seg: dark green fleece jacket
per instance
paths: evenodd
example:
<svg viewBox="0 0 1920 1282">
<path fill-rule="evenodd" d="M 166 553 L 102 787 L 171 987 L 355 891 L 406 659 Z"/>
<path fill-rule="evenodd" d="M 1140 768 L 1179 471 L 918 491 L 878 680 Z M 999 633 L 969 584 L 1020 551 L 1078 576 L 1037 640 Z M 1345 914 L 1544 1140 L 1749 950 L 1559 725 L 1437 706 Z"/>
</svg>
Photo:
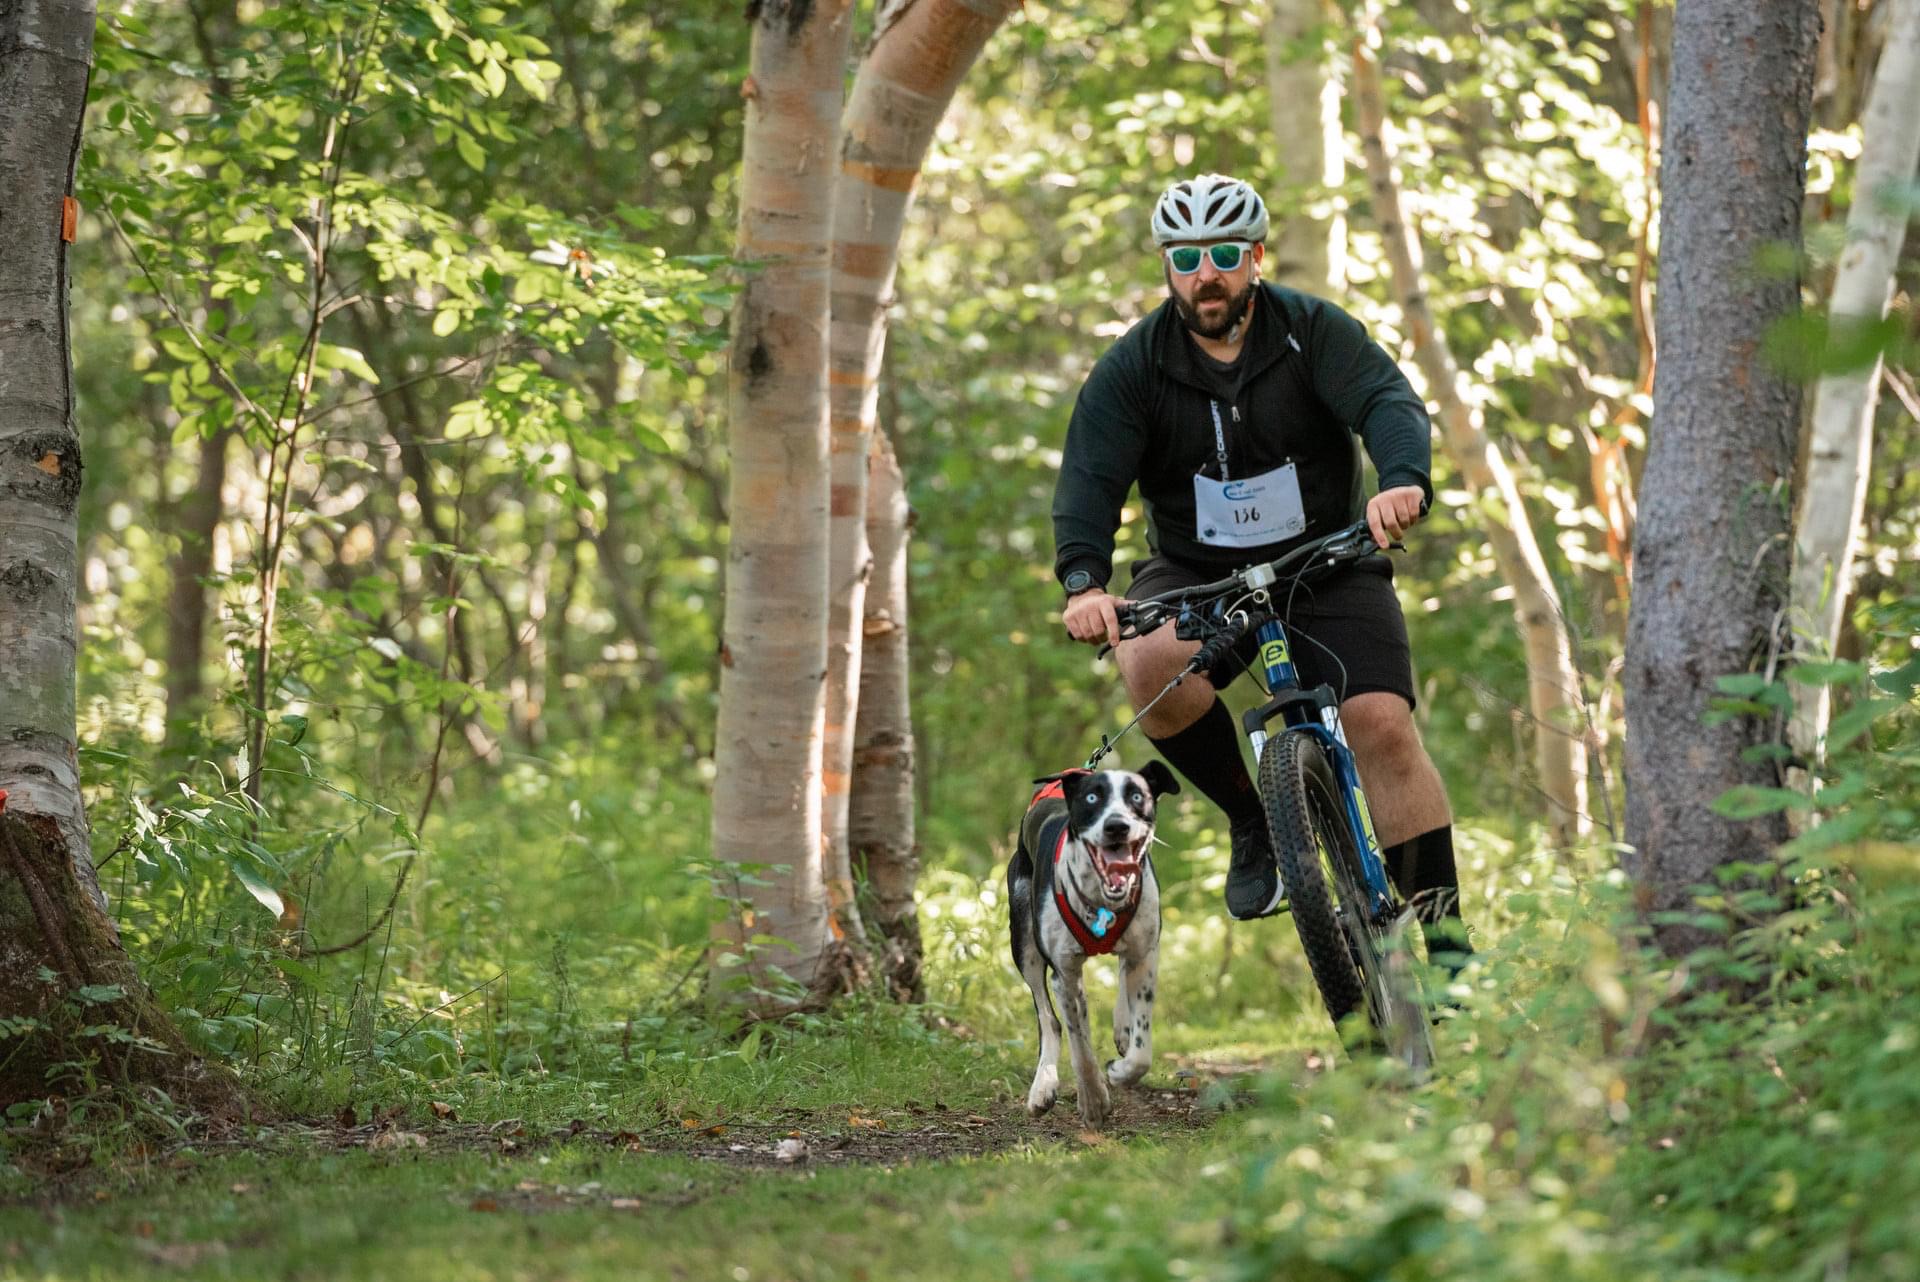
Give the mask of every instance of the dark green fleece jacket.
<svg viewBox="0 0 1920 1282">
<path fill-rule="evenodd" d="M 1114 537 L 1127 494 L 1137 481 L 1144 504 L 1150 549 L 1205 572 L 1228 573 L 1351 523 L 1364 514 L 1359 443 L 1364 442 L 1384 489 L 1417 484 L 1430 503 L 1430 422 L 1424 406 L 1394 362 L 1353 317 L 1329 301 L 1263 282 L 1240 358 L 1225 376 L 1207 364 L 1168 300 L 1124 335 L 1099 359 L 1082 388 L 1070 421 L 1053 506 L 1057 577 L 1085 568 L 1101 586 L 1111 578 Z M 1256 548 L 1219 548 L 1197 541 L 1193 479 L 1196 472 L 1220 480 L 1211 406 L 1217 398 L 1227 439 L 1230 477 L 1247 479 L 1292 461 L 1298 468 L 1307 529 L 1296 539 Z"/>
</svg>

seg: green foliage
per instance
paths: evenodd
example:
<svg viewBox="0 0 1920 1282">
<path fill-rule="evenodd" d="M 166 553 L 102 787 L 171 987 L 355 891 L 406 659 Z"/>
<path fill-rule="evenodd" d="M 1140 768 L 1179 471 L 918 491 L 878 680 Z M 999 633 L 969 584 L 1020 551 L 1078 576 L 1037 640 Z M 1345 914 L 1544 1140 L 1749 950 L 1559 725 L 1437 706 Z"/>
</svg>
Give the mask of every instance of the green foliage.
<svg viewBox="0 0 1920 1282">
<path fill-rule="evenodd" d="M 99 871 L 124 937 L 187 1036 L 292 1112 L 377 1107 L 551 1126 L 905 1108 L 929 1096 L 994 1117 L 1013 1114 L 1031 1067 L 1031 1011 L 1006 961 L 999 871 L 1032 775 L 1079 759 L 1123 721 L 1116 673 L 1058 635 L 1048 522 L 1054 467 L 1074 393 L 1102 346 L 1161 299 L 1145 216 L 1162 183 L 1210 167 L 1262 181 L 1277 211 L 1342 209 L 1351 221 L 1346 304 L 1398 355 L 1407 349 L 1355 155 L 1337 189 L 1278 185 L 1257 5 L 1032 1 L 995 40 L 935 143 L 905 244 L 881 397 L 916 507 L 912 626 L 929 1009 L 906 1013 L 865 997 L 785 1027 L 718 1027 L 696 1009 L 716 900 L 708 856 L 713 708 L 727 514 L 723 359 L 747 27 L 732 9 L 607 0 L 501 7 L 463 0 L 325 0 L 294 6 L 108 6 L 80 181 L 89 213 L 73 258 L 76 371 L 88 448 L 82 718 Z M 1857 596 L 1837 662 L 1727 682 L 1719 715 L 1783 716 L 1794 683 L 1829 682 L 1839 700 L 1814 825 L 1774 863 L 1702 891 L 1696 917 L 1717 939 L 1682 975 L 1637 951 L 1607 853 L 1537 850 L 1538 802 L 1526 769 L 1523 658 L 1470 495 L 1441 460 L 1436 508 L 1398 568 L 1421 677 L 1421 728 L 1454 792 L 1467 912 L 1487 949 L 1435 1082 L 1417 1089 L 1339 1059 L 1287 924 L 1222 920 L 1226 833 L 1191 795 L 1167 813 L 1159 1084 L 1174 1070 L 1274 1066 L 1255 1107 L 1195 1139 L 1085 1150 L 1037 1141 L 999 1159 L 772 1183 L 634 1154 L 369 1162 L 357 1156 L 237 1158 L 139 1205 L 73 1208 L 61 1240 L 1 1209 L 0 1234 L 50 1271 L 136 1276 L 124 1220 L 178 1214 L 184 1238 L 232 1242 L 232 1273 L 413 1268 L 484 1277 L 525 1240 L 523 1221 L 463 1212 L 476 1190 L 565 1175 L 662 1196 L 644 1259 L 619 1256 L 633 1221 L 603 1207 L 558 1211 L 576 1271 L 843 1275 L 851 1241 L 877 1274 L 1150 1277 L 1905 1276 L 1916 1191 L 1894 1143 L 1917 1119 L 1901 1069 L 1912 1050 L 1916 716 L 1910 571 L 1920 491 L 1903 405 L 1912 345 L 1893 344 Z M 1625 620 L 1590 451 L 1643 440 L 1631 287 L 1649 217 L 1625 2 L 1393 6 L 1386 31 L 1395 141 L 1447 333 L 1517 462 L 1590 679 L 1596 729 L 1617 745 L 1618 704 L 1606 698 Z M 176 665 L 174 578 L 200 539 L 211 549 L 208 653 Z M 248 688 L 264 618 L 267 503 L 288 501 L 269 682 Z M 227 462 L 224 516 L 203 534 L 189 515 L 213 458 Z M 1732 816 L 1808 807 L 1796 794 L 1756 789 L 1718 802 Z M 260 1179 L 291 1197 L 266 1213 L 230 1189 Z M 1349 32 L 1336 22 L 1294 52 L 1337 57 Z M 251 727 L 264 726 L 260 802 L 246 791 Z M 794 1249 L 830 1212 L 835 1247 Z M 1120 561 L 1145 555 L 1136 512 Z M 51 1102 L 18 1124 L 58 1131 Z"/>
</svg>

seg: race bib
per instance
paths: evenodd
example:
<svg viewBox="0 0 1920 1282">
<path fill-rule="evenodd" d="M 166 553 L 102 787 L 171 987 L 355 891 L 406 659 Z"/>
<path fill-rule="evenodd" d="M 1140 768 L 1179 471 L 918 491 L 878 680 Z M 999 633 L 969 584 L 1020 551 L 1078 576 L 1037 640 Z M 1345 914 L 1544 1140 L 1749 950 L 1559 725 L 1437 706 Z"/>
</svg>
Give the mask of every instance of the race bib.
<svg viewBox="0 0 1920 1282">
<path fill-rule="evenodd" d="M 1201 544 L 1232 548 L 1263 546 L 1304 534 L 1306 525 L 1296 465 L 1290 463 L 1255 477 L 1223 482 L 1195 474 L 1196 530 Z"/>
</svg>

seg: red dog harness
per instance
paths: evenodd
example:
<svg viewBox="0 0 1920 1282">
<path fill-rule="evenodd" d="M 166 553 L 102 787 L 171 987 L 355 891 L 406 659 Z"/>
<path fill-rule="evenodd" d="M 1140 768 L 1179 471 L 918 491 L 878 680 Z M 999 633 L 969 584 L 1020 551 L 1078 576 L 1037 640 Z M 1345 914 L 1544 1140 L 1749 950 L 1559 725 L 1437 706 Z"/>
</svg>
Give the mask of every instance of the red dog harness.
<svg viewBox="0 0 1920 1282">
<path fill-rule="evenodd" d="M 1117 913 L 1103 906 L 1097 910 L 1094 921 L 1090 923 L 1081 918 L 1073 908 L 1061 885 L 1059 866 L 1068 838 L 1068 826 L 1064 813 L 1059 820 L 1060 832 L 1052 853 L 1053 896 L 1059 913 L 1083 951 L 1090 955 L 1106 955 L 1112 952 L 1134 918 L 1144 883 L 1144 875 L 1137 880 L 1132 894 Z M 1065 799 L 1062 781 L 1055 780 L 1044 785 L 1034 793 L 1029 808 L 1045 799 Z"/>
</svg>

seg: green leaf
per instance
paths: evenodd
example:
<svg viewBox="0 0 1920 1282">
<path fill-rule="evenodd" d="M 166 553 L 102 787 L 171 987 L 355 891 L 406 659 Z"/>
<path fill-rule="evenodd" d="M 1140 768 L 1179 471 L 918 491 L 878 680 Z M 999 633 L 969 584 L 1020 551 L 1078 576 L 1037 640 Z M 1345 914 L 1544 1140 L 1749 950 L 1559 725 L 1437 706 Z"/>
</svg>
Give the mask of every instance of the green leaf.
<svg viewBox="0 0 1920 1282">
<path fill-rule="evenodd" d="M 749 1033 L 739 1048 L 739 1057 L 745 1062 L 750 1063 L 754 1061 L 758 1054 L 761 1043 L 761 1027 L 757 1025 Z"/>
<path fill-rule="evenodd" d="M 1870 698 L 1858 704 L 1831 722 L 1827 734 L 1827 748 L 1830 753 L 1846 747 L 1868 729 L 1874 721 L 1905 706 L 1904 701 L 1889 699 Z"/>
<path fill-rule="evenodd" d="M 273 226 L 264 219 L 255 219 L 226 228 L 219 237 L 221 243 L 232 244 L 253 243 L 265 239 L 273 233 Z"/>
<path fill-rule="evenodd" d="M 283 899 L 275 889 L 249 870 L 235 863 L 233 870 L 235 875 L 254 898 L 270 911 L 277 918 L 285 913 L 285 905 Z"/>
<path fill-rule="evenodd" d="M 362 353 L 358 350 L 320 342 L 315 348 L 315 365 L 323 369 L 338 369 L 351 373 L 369 383 L 378 384 L 380 380 Z"/>
<path fill-rule="evenodd" d="M 463 132 L 455 136 L 456 149 L 463 160 L 474 170 L 484 172 L 486 165 L 486 153 L 473 135 Z"/>
<path fill-rule="evenodd" d="M 458 329 L 462 322 L 462 313 L 456 309 L 443 307 L 436 313 L 432 326 L 432 333 L 438 337 L 448 337 Z"/>
<path fill-rule="evenodd" d="M 1791 809 L 1808 810 L 1812 804 L 1805 795 L 1790 789 L 1752 785 L 1739 785 L 1724 792 L 1711 803 L 1710 809 L 1721 817 L 1737 820 L 1753 819 Z"/>
<path fill-rule="evenodd" d="M 547 96 L 547 84 L 542 75 L 542 66 L 553 67 L 551 63 L 544 64 L 530 59 L 516 59 L 510 64 L 513 75 L 523 89 L 538 100 L 545 101 Z"/>
<path fill-rule="evenodd" d="M 311 966 L 294 958 L 277 955 L 271 958 L 271 963 L 284 974 L 291 978 L 297 979 L 317 988 L 322 986 L 323 982 L 317 970 Z"/>
<path fill-rule="evenodd" d="M 1807 661 L 1796 665 L 1787 671 L 1788 679 L 1802 685 L 1838 685 L 1851 684 L 1858 681 L 1867 675 L 1868 669 L 1865 663 L 1854 661 Z"/>
</svg>

